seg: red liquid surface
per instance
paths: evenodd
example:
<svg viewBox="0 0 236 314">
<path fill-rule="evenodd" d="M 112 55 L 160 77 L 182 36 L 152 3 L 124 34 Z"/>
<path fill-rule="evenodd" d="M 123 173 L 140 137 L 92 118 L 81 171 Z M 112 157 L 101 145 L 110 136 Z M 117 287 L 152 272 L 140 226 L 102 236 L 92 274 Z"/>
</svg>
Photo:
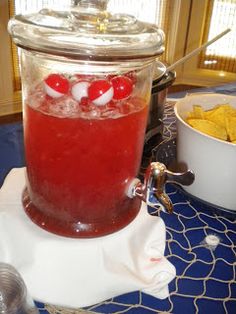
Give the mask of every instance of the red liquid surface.
<svg viewBox="0 0 236 314">
<path fill-rule="evenodd" d="M 128 114 L 124 114 L 114 118 L 92 119 L 86 119 L 79 116 L 75 117 L 60 117 L 51 115 L 26 105 L 24 113 L 24 123 L 25 145 L 28 178 L 27 187 L 23 194 L 23 202 L 26 212 L 35 223 L 49 231 L 61 235 L 71 237 L 93 237 L 105 235 L 121 229 L 134 219 L 140 208 L 140 200 L 136 198 L 131 199 L 126 195 L 127 189 L 132 179 L 137 176 L 141 159 L 147 116 L 147 106 L 142 100 L 136 98 L 129 100 L 135 107 L 138 103 L 139 109 Z M 46 107 L 46 99 L 41 105 Z"/>
</svg>

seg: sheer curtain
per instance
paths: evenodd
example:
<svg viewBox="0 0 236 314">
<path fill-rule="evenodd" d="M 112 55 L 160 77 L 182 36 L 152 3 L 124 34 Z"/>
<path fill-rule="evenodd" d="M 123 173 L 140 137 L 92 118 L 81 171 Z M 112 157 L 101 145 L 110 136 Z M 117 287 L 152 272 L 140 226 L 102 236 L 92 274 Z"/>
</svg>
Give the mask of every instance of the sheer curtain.
<svg viewBox="0 0 236 314">
<path fill-rule="evenodd" d="M 14 13 L 17 14 L 25 14 L 34 12 L 38 12 L 39 10 L 43 8 L 60 9 L 62 10 L 67 8 L 70 6 L 71 2 L 71 0 L 59 0 L 61 1 L 55 0 L 36 0 L 38 1 L 32 0 L 17 0 L 13 1 L 14 3 Z"/>
<path fill-rule="evenodd" d="M 199 68 L 214 70 L 217 70 L 236 73 L 236 0 L 215 0 L 213 1 L 209 1 L 207 13 L 205 21 L 204 32 L 203 40 L 206 41 L 214 37 L 225 29 L 230 28 L 231 32 L 229 33 L 220 40 L 211 45 L 200 55 L 199 62 Z"/>
</svg>

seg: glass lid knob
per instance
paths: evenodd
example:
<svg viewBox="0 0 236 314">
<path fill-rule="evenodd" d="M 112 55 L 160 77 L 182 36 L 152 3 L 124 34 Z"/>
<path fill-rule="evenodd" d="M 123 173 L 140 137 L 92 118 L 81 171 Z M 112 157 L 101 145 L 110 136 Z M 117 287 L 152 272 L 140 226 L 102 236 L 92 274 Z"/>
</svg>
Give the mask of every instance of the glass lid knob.
<svg viewBox="0 0 236 314">
<path fill-rule="evenodd" d="M 73 7 L 80 7 L 80 9 L 84 9 L 100 11 L 106 11 L 107 9 L 107 5 L 109 0 L 73 0 Z"/>
</svg>

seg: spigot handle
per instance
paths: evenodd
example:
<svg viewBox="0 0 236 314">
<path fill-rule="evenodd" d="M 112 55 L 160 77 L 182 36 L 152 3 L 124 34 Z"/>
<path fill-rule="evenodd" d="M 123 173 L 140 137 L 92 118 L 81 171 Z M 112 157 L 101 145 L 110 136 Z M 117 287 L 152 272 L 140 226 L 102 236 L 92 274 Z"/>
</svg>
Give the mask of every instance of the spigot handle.
<svg viewBox="0 0 236 314">
<path fill-rule="evenodd" d="M 194 180 L 194 174 L 191 170 L 187 170 L 187 171 L 182 173 L 172 172 L 167 169 L 166 168 L 167 181 L 170 182 L 176 183 L 181 185 L 185 185 L 187 186 L 192 184 Z"/>
<path fill-rule="evenodd" d="M 150 204 L 149 200 L 151 195 L 155 195 L 156 198 L 162 207 L 163 206 L 167 211 L 167 212 L 172 213 L 173 211 L 173 206 L 171 201 L 165 191 L 165 185 L 167 182 L 171 182 L 183 185 L 189 185 L 193 183 L 194 179 L 194 174 L 191 170 L 181 173 L 177 173 L 169 171 L 164 164 L 157 162 L 152 162 L 147 169 L 145 175 L 144 181 L 143 185 L 140 181 L 135 181 L 134 185 L 132 189 L 132 195 L 140 198 L 148 204 Z"/>
</svg>

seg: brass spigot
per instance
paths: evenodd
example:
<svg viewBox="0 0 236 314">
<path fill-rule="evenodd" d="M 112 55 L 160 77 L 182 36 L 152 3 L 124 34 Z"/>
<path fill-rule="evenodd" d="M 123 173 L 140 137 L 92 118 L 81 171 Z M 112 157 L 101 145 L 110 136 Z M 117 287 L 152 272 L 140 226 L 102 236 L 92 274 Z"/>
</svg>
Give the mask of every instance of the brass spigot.
<svg viewBox="0 0 236 314">
<path fill-rule="evenodd" d="M 173 205 L 169 197 L 165 191 L 165 183 L 170 182 L 176 183 L 182 185 L 189 185 L 193 183 L 194 179 L 194 174 L 190 169 L 185 172 L 181 173 L 176 172 L 172 172 L 167 169 L 165 165 L 159 162 L 152 162 L 147 169 L 145 175 L 143 184 L 139 179 L 136 179 L 132 182 L 128 192 L 128 196 L 132 198 L 134 197 L 138 197 L 149 205 L 153 205 L 150 202 L 150 196 L 153 194 L 159 203 L 159 207 L 165 208 L 168 213 L 173 213 Z"/>
</svg>

